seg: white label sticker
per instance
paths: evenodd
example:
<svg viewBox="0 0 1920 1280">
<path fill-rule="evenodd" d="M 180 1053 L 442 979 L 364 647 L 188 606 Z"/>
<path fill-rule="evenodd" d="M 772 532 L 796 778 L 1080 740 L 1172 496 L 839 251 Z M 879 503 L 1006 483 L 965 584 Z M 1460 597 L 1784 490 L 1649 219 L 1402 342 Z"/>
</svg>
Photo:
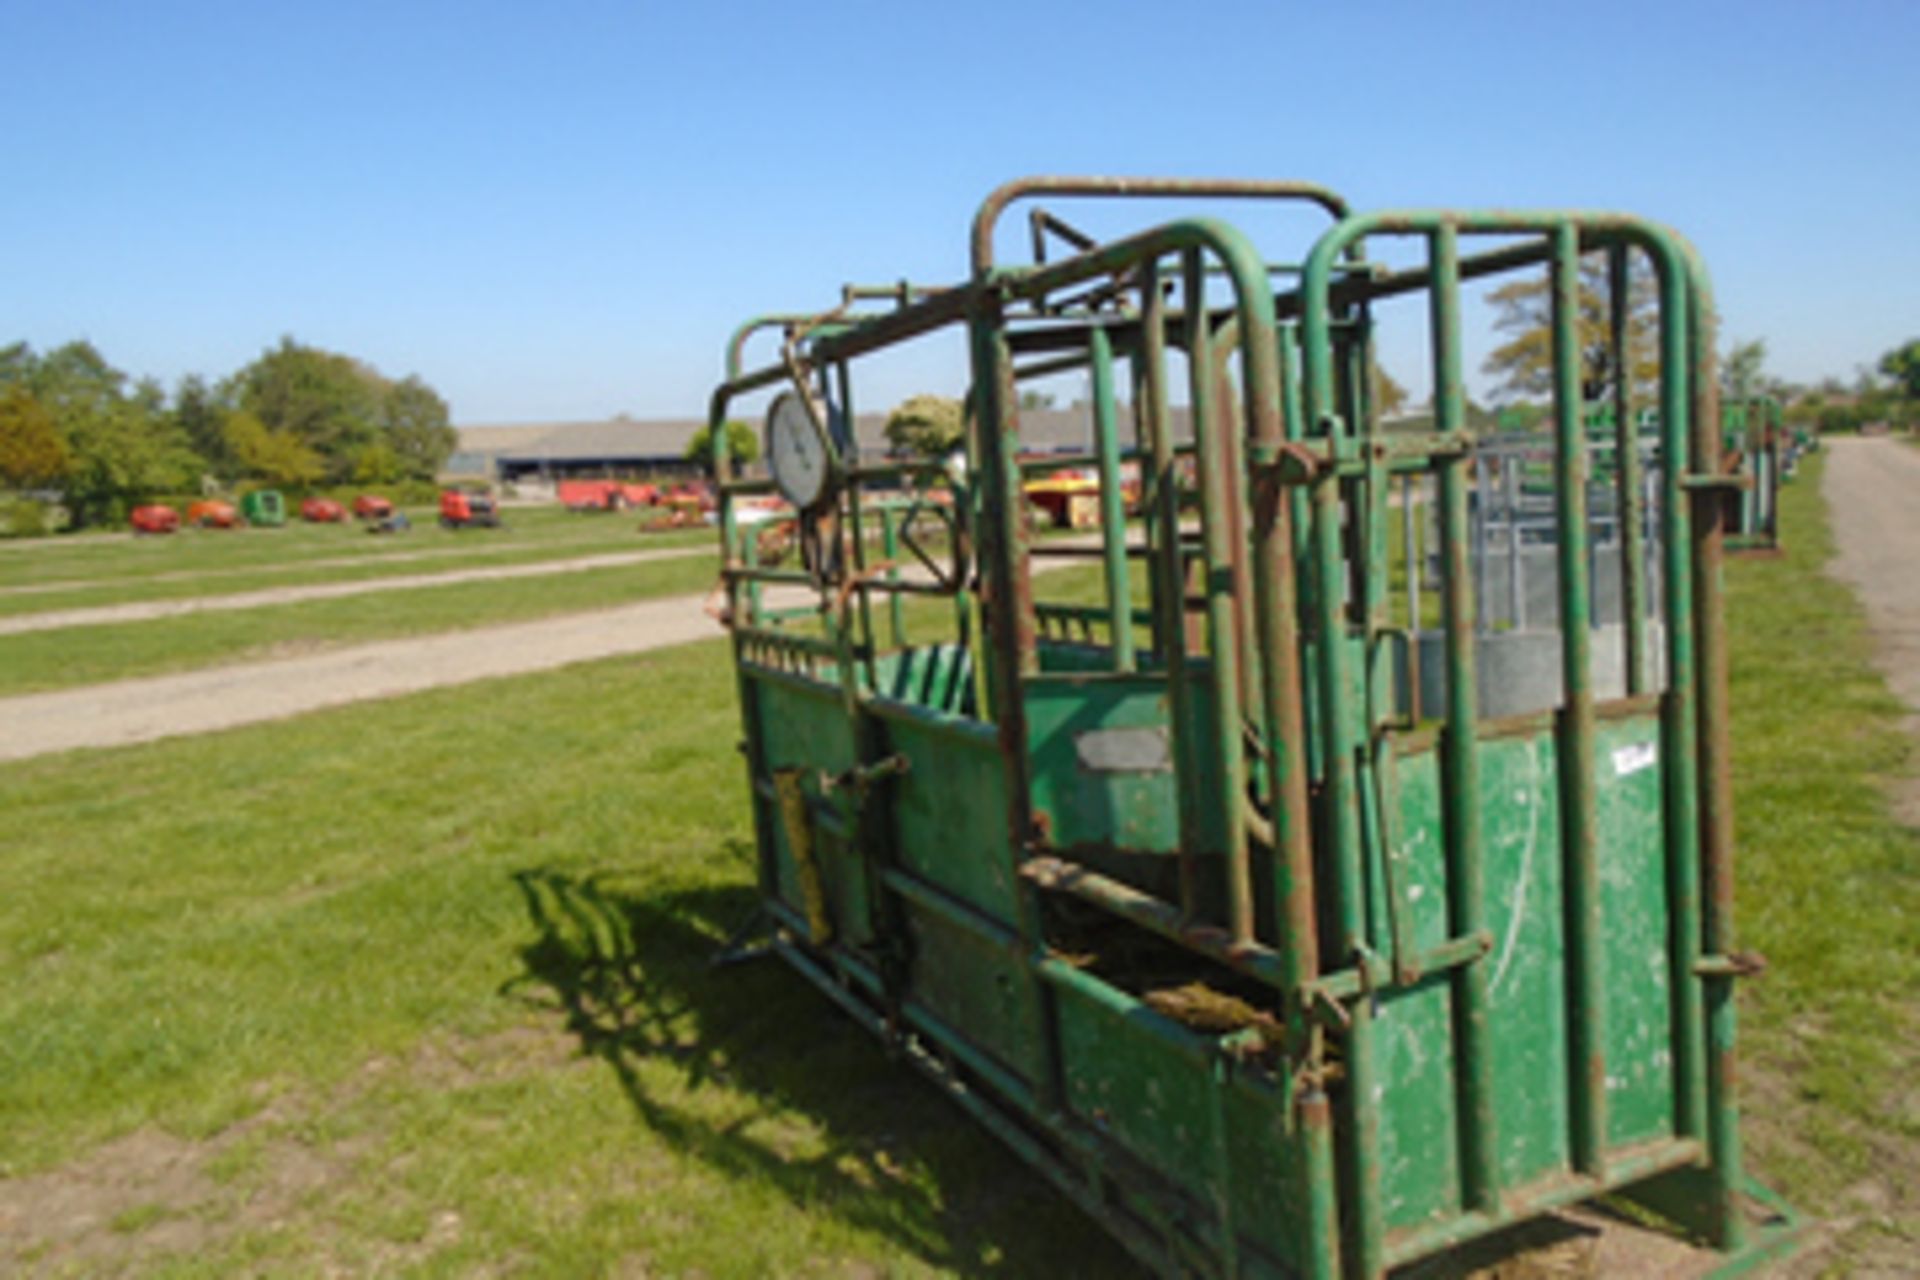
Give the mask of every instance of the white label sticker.
<svg viewBox="0 0 1920 1280">
<path fill-rule="evenodd" d="M 1076 734 L 1074 740 L 1080 765 L 1087 770 L 1106 773 L 1169 772 L 1172 767 L 1167 733 L 1164 727 L 1093 729 Z"/>
<path fill-rule="evenodd" d="M 1616 776 L 1627 776 L 1652 766 L 1659 760 L 1657 747 L 1654 743 L 1631 744 L 1617 749 L 1611 754 Z"/>
</svg>

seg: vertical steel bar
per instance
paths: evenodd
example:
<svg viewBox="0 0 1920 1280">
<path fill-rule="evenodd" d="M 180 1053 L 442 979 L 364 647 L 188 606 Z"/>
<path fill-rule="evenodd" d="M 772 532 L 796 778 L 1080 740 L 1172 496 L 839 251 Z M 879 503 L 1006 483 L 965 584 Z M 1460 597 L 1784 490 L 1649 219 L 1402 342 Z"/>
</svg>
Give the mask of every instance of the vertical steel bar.
<svg viewBox="0 0 1920 1280">
<path fill-rule="evenodd" d="M 882 505 L 879 509 L 883 557 L 891 566 L 887 572 L 888 582 L 896 584 L 901 581 L 899 530 L 898 524 L 904 513 Z M 897 650 L 905 649 L 904 606 L 904 594 L 896 590 L 889 594 L 889 627 L 892 647 Z"/>
<path fill-rule="evenodd" d="M 1706 892 L 1702 942 L 1709 955 L 1730 955 L 1733 949 L 1733 835 L 1728 650 L 1720 593 L 1728 504 L 1720 492 L 1695 489 L 1699 527 L 1693 548 L 1696 597 L 1702 827 Z M 1738 1123 L 1735 1053 L 1736 1017 L 1732 975 L 1720 974 L 1707 978 L 1704 991 L 1708 1042 L 1708 1146 L 1716 1193 L 1717 1245 L 1726 1251 L 1741 1248 L 1747 1226 L 1733 1195 L 1742 1181 L 1742 1156 Z M 1699 476 L 1718 476 L 1723 468 L 1713 306 L 1708 279 L 1697 261 L 1692 263 L 1690 354 L 1692 411 L 1692 469 Z"/>
<path fill-rule="evenodd" d="M 1238 669 L 1241 677 L 1241 705 L 1250 732 L 1264 736 L 1266 705 L 1256 686 L 1262 666 L 1262 656 L 1256 652 L 1257 626 L 1252 617 L 1254 590 L 1248 516 L 1252 502 L 1239 423 L 1238 400 L 1232 366 L 1236 347 L 1244 345 L 1238 314 L 1220 324 L 1211 339 L 1216 394 L 1213 408 L 1219 419 L 1222 466 L 1228 478 L 1226 515 L 1227 543 L 1232 563 L 1234 634 L 1239 647 Z"/>
<path fill-rule="evenodd" d="M 1508 588 L 1510 603 L 1508 622 L 1514 631 L 1524 630 L 1527 624 L 1526 579 L 1524 564 L 1524 544 L 1520 519 L 1522 495 L 1520 480 L 1520 461 L 1518 455 L 1510 452 L 1500 456 L 1502 495 L 1507 520 Z"/>
<path fill-rule="evenodd" d="M 1484 862 L 1477 727 L 1478 711 L 1476 633 L 1468 556 L 1468 523 L 1465 456 L 1455 452 L 1440 462 L 1440 524 L 1447 702 L 1441 748 L 1451 931 L 1455 937 L 1472 936 L 1485 926 Z M 1490 1212 L 1498 1203 L 1497 1121 L 1492 1070 L 1486 966 L 1472 963 L 1455 971 L 1455 1027 L 1463 1204 Z M 1446 434 L 1466 430 L 1462 361 L 1457 231 L 1444 225 L 1429 234 L 1431 336 L 1436 430 Z"/>
<path fill-rule="evenodd" d="M 1197 900 L 1196 867 L 1199 798 L 1196 790 L 1200 772 L 1190 730 L 1192 693 L 1186 629 L 1185 563 L 1180 530 L 1180 483 L 1173 449 L 1166 366 L 1165 302 L 1159 260 L 1144 263 L 1141 270 L 1141 383 L 1144 394 L 1136 405 L 1145 458 L 1150 456 L 1153 500 L 1149 518 L 1158 530 L 1157 554 L 1153 562 L 1157 590 L 1156 649 L 1168 677 L 1170 754 L 1175 764 L 1175 784 L 1180 836 L 1179 891 L 1183 919 L 1194 920 Z"/>
<path fill-rule="evenodd" d="M 1401 489 L 1401 510 L 1403 555 L 1407 612 L 1407 649 L 1406 662 L 1409 720 L 1416 724 L 1422 719 L 1420 646 L 1421 618 L 1420 594 L 1421 580 L 1419 522 L 1419 488 L 1421 477 L 1409 474 L 1403 477 Z"/>
<path fill-rule="evenodd" d="M 1484 631 L 1490 630 L 1492 623 L 1492 588 L 1489 558 L 1492 536 L 1490 526 L 1493 516 L 1489 461 L 1477 453 L 1472 458 L 1474 483 L 1473 526 L 1473 569 L 1477 586 L 1476 601 L 1477 625 Z"/>
<path fill-rule="evenodd" d="M 1119 672 L 1132 672 L 1136 665 L 1131 590 L 1126 545 L 1127 529 L 1121 483 L 1120 447 L 1114 391 L 1111 342 L 1104 328 L 1096 324 L 1089 329 L 1095 444 L 1099 472 L 1102 537 L 1113 668 Z"/>
<path fill-rule="evenodd" d="M 1578 234 L 1572 223 L 1560 223 L 1552 233 L 1552 340 L 1555 419 L 1555 474 L 1563 699 L 1559 714 L 1558 770 L 1566 910 L 1572 1156 L 1576 1170 L 1596 1177 L 1602 1173 L 1607 1134 L 1605 1018 L 1594 775 L 1595 727 L 1591 658 L 1587 459 L 1578 328 L 1580 279 Z"/>
<path fill-rule="evenodd" d="M 860 487 L 859 483 L 850 483 L 846 489 L 846 504 L 852 563 L 858 582 L 857 595 L 859 624 L 855 643 L 864 650 L 866 683 L 868 690 L 877 686 L 877 675 L 870 588 L 865 572 L 867 559 L 866 546 L 867 542 Z M 853 404 L 851 396 L 848 362 L 842 359 L 834 365 L 840 411 L 848 425 L 849 444 L 856 456 L 848 462 L 857 462 L 858 444 L 852 440 Z"/>
<path fill-rule="evenodd" d="M 1023 679 L 1038 668 L 1030 573 L 1029 530 L 1020 502 L 1019 433 L 1012 357 L 1005 328 L 1004 301 L 998 292 L 982 290 L 969 315 L 983 501 L 985 615 L 988 635 L 990 714 L 996 725 L 1006 782 L 1008 852 L 1018 895 L 1016 923 L 1024 946 L 1037 957 L 1044 946 L 1039 888 L 1019 873 L 1034 837 Z M 1044 1110 L 1056 1110 L 1062 1093 L 1061 1052 L 1053 993 L 1037 976 L 1030 976 L 1033 997 L 1027 1034 L 1044 1047 L 1045 1059 L 1033 1089 Z"/>
<path fill-rule="evenodd" d="M 1335 877 L 1335 912 L 1341 961 L 1366 968 L 1374 955 L 1367 936 L 1359 804 L 1358 743 L 1351 732 L 1360 715 L 1349 703 L 1352 640 L 1348 623 L 1342 519 L 1343 493 L 1337 473 L 1330 469 L 1317 476 L 1312 492 L 1313 514 L 1318 734 L 1322 742 L 1322 815 L 1318 823 Z M 1374 1094 L 1378 1070 L 1374 1052 L 1373 1001 L 1364 998 L 1350 1006 L 1346 1040 L 1346 1082 L 1340 1098 L 1353 1193 L 1347 1223 L 1351 1248 L 1346 1257 L 1348 1275 L 1372 1277 L 1384 1272 L 1384 1213 L 1380 1159 L 1380 1108 Z M 1324 276 L 1315 279 L 1321 250 L 1318 246 L 1302 284 L 1302 328 L 1309 429 L 1326 435 L 1328 452 L 1336 458 L 1351 458 L 1355 445 L 1336 412 L 1339 394 L 1328 292 Z"/>
<path fill-rule="evenodd" d="M 1666 693 L 1662 703 L 1664 807 L 1669 898 L 1677 1130 L 1682 1136 L 1706 1138 L 1708 1119 L 1706 1043 L 1701 980 L 1694 969 L 1701 949 L 1701 836 L 1695 610 L 1693 509 L 1685 482 L 1693 447 L 1689 385 L 1690 317 L 1687 286 L 1679 266 L 1668 253 L 1655 260 L 1660 300 L 1660 492 L 1663 621 L 1666 647 Z"/>
<path fill-rule="evenodd" d="M 747 526 L 740 529 L 738 556 L 741 563 L 750 570 L 760 568 L 759 540 L 753 527 Z M 745 620 L 748 625 L 758 627 L 762 622 L 761 596 L 759 592 L 760 582 L 752 581 L 745 592 Z"/>
<path fill-rule="evenodd" d="M 1610 308 L 1610 341 L 1614 376 L 1613 399 L 1616 433 L 1616 503 L 1618 510 L 1621 606 L 1627 694 L 1643 694 L 1653 687 L 1648 621 L 1648 600 L 1640 460 L 1633 397 L 1633 374 L 1630 330 L 1631 284 L 1627 244 L 1616 243 L 1608 249 Z"/>
<path fill-rule="evenodd" d="M 1224 829 L 1224 863 L 1229 931 L 1237 943 L 1253 940 L 1253 900 L 1245 821 L 1244 737 L 1241 705 L 1240 638 L 1235 631 L 1233 552 L 1228 540 L 1239 535 L 1227 519 L 1233 505 L 1228 489 L 1233 483 L 1217 428 L 1210 326 L 1205 305 L 1205 272 L 1201 250 L 1184 250 L 1183 302 L 1185 309 L 1189 381 L 1197 459 L 1201 475 L 1202 523 L 1212 699 L 1215 714 L 1213 727 L 1220 764 L 1207 802 L 1216 807 Z"/>
<path fill-rule="evenodd" d="M 1292 496 L 1275 467 L 1267 466 L 1252 477 L 1251 498 L 1257 652 L 1260 659 L 1268 790 L 1275 818 L 1274 893 L 1281 937 L 1278 941 L 1290 993 L 1319 973 L 1319 944 L 1309 802 L 1302 661 Z M 1247 406 L 1254 446 L 1263 453 L 1276 454 L 1287 438 L 1284 362 L 1276 332 L 1249 328 L 1242 334 Z M 1308 1034 L 1304 1008 L 1296 998 L 1289 1001 L 1290 1035 Z"/>
</svg>

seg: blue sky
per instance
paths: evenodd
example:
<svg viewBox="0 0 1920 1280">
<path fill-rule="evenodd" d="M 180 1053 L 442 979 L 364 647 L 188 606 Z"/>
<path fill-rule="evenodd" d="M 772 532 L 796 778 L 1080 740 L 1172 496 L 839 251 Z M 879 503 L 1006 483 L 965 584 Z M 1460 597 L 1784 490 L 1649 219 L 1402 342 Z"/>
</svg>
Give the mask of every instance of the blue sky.
<svg viewBox="0 0 1920 1280">
<path fill-rule="evenodd" d="M 1 95 L 10 181 L 0 205 L 0 342 L 92 339 L 117 366 L 170 383 L 190 370 L 223 376 L 287 334 L 434 384 L 462 422 L 701 415 L 733 321 L 752 312 L 826 305 L 844 279 L 957 281 L 966 271 L 966 224 L 981 195 L 1007 176 L 1044 171 L 1315 178 L 1342 190 L 1361 208 L 1446 204 L 1616 207 L 1668 221 L 1699 243 L 1716 278 L 1727 334 L 1765 337 L 1777 375 L 1843 375 L 1920 330 L 1919 4 L 1908 3 L 1426 4 L 895 4 L 93 3 L 0 3 Z M 862 407 L 965 376 L 938 347 L 882 375 Z M 1304 253 L 1304 224 L 1274 254 Z"/>
</svg>

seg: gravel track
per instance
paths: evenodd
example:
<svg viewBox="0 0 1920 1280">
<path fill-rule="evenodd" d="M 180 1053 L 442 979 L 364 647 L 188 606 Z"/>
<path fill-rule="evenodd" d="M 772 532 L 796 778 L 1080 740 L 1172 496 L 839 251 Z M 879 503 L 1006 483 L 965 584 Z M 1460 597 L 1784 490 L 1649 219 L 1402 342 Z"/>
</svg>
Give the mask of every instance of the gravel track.
<svg viewBox="0 0 1920 1280">
<path fill-rule="evenodd" d="M 1830 440 L 1824 488 L 1838 550 L 1830 572 L 1853 589 L 1865 606 L 1874 643 L 1876 664 L 1894 692 L 1909 708 L 1908 730 L 1920 737 L 1920 450 L 1888 437 Z M 1920 827 L 1920 778 L 1913 778 L 1895 791 L 1895 803 L 1903 822 Z"/>
<path fill-rule="evenodd" d="M 350 703 L 489 678 L 537 671 L 723 635 L 716 623 L 701 611 L 699 597 L 677 596 L 609 609 L 473 630 L 379 642 L 312 654 L 0 699 L 0 761 L 86 747 L 118 746 L 222 729 Z"/>
</svg>

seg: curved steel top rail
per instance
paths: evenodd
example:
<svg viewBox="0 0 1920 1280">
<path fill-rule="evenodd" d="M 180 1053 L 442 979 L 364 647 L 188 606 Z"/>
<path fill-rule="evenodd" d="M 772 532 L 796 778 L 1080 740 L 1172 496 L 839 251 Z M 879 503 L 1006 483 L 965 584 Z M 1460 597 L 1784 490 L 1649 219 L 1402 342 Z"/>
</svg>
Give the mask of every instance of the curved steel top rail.
<svg viewBox="0 0 1920 1280">
<path fill-rule="evenodd" d="M 1034 175 L 1009 181 L 991 192 L 978 208 L 972 226 L 972 268 L 976 279 L 993 269 L 993 235 L 1000 215 L 1016 200 L 1035 196 L 1202 197 L 1296 199 L 1317 203 L 1337 219 L 1346 219 L 1351 209 L 1345 198 L 1325 186 L 1297 180 L 1140 178 L 1097 176 Z"/>
</svg>

